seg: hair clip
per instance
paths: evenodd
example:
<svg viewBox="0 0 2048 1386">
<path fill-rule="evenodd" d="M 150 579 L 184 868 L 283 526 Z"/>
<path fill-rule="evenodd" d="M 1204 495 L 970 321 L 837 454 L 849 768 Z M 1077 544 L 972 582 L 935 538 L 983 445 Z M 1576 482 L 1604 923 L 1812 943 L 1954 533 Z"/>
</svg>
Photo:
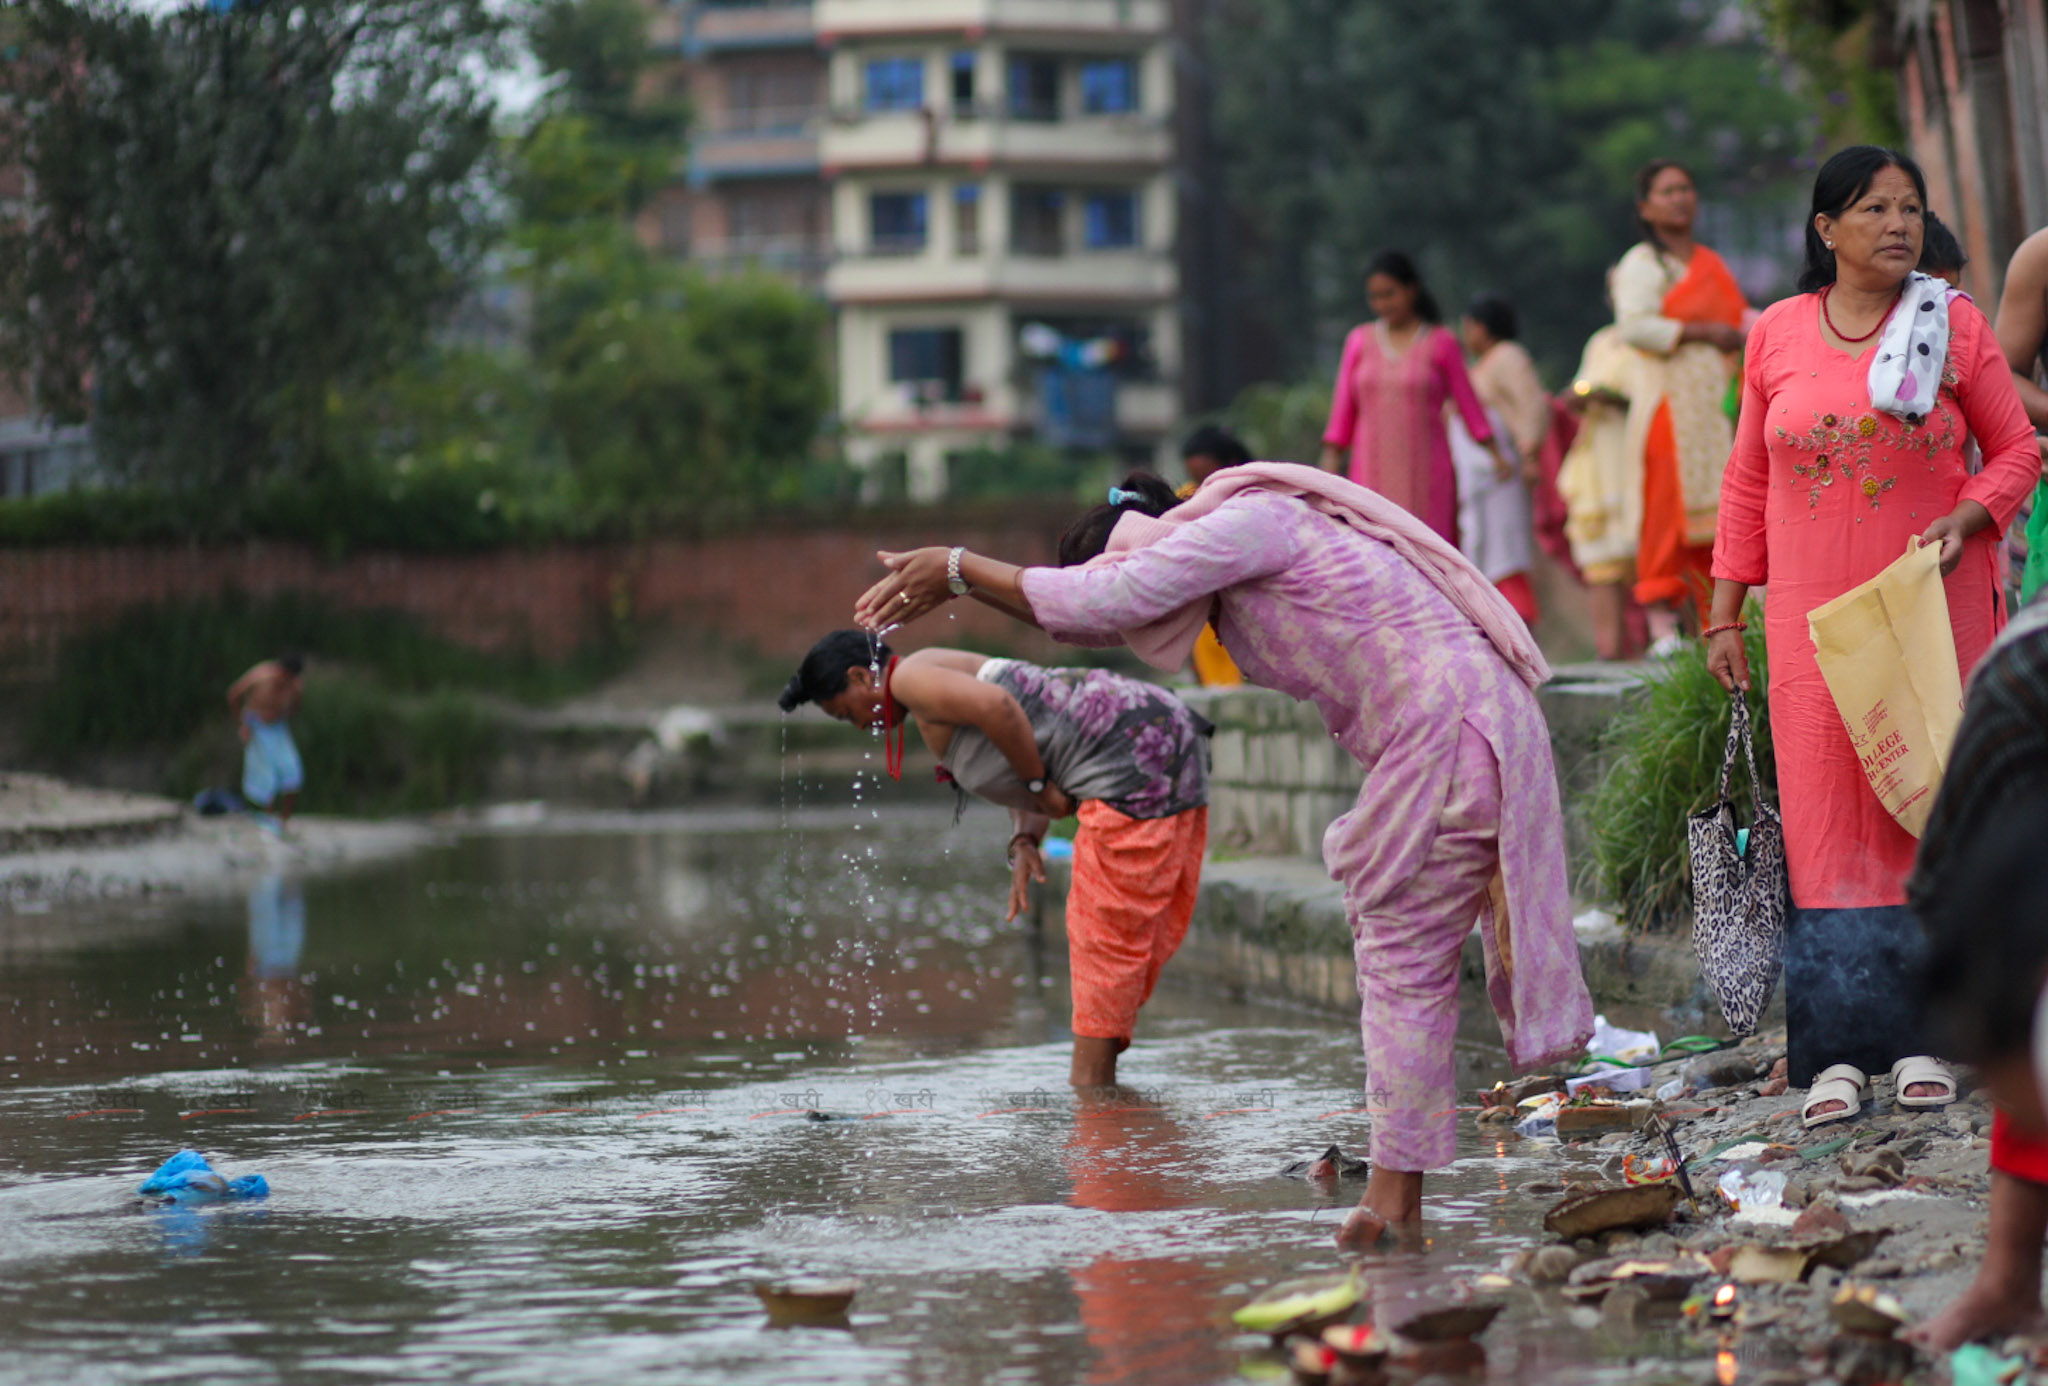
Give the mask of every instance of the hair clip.
<svg viewBox="0 0 2048 1386">
<path fill-rule="evenodd" d="M 1139 503 L 1143 498 L 1140 492 L 1133 490 L 1128 490 L 1113 485 L 1108 488 L 1107 497 L 1108 503 L 1113 507 Z"/>
</svg>

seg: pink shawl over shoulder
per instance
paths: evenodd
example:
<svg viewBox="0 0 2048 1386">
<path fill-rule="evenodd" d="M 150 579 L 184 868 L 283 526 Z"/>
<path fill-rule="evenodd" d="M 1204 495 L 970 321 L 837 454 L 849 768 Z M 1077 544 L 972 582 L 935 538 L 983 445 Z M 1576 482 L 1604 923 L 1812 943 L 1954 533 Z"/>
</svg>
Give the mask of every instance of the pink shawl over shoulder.
<svg viewBox="0 0 2048 1386">
<path fill-rule="evenodd" d="M 1396 550 L 1481 630 L 1520 677 L 1533 689 L 1548 680 L 1551 672 L 1524 621 L 1481 573 L 1454 547 L 1398 505 L 1353 482 L 1312 467 L 1283 462 L 1255 462 L 1222 470 L 1205 481 L 1191 498 L 1157 518 L 1133 512 L 1121 517 L 1112 531 L 1105 553 L 1091 563 L 1113 562 L 1115 555 L 1155 543 L 1173 532 L 1173 527 L 1200 519 L 1232 497 L 1251 489 L 1298 497 L 1317 510 Z M 1152 666 L 1173 671 L 1184 667 L 1213 606 L 1207 598 L 1190 603 L 1153 623 L 1120 633 L 1131 649 Z"/>
</svg>

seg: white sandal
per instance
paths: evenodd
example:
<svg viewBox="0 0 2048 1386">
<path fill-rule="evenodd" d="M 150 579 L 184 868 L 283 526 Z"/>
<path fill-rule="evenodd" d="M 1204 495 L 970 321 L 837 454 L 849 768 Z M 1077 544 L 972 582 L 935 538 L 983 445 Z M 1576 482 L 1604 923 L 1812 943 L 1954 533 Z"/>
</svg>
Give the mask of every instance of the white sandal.
<svg viewBox="0 0 2048 1386">
<path fill-rule="evenodd" d="M 1894 1103 L 1898 1108 L 1919 1110 L 1943 1108 L 1957 1100 L 1958 1086 L 1953 1073 L 1943 1062 L 1929 1055 L 1901 1057 L 1892 1067 L 1891 1076 L 1895 1086 Z M 1934 1096 L 1906 1094 L 1908 1086 L 1930 1084 L 1939 1086 L 1942 1091 Z"/>
<path fill-rule="evenodd" d="M 1830 1066 L 1815 1077 L 1801 1108 L 1802 1126 L 1808 1130 L 1852 1118 L 1860 1114 L 1863 1105 L 1870 1095 L 1870 1084 L 1867 1075 L 1852 1065 L 1844 1063 Z M 1829 1101 L 1839 1101 L 1845 1104 L 1841 1110 L 1815 1115 L 1814 1108 Z"/>
</svg>

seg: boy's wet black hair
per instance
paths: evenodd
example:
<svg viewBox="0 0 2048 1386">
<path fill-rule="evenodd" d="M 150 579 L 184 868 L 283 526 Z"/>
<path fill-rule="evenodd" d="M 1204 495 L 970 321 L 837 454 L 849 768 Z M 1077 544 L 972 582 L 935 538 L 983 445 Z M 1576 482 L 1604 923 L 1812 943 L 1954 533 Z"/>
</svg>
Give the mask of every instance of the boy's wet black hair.
<svg viewBox="0 0 2048 1386">
<path fill-rule="evenodd" d="M 1920 989 L 1934 1053 L 1972 1064 L 2024 1054 L 2030 1049 L 2034 1014 L 2048 973 L 2048 873 L 2041 869 L 2040 833 L 2048 817 L 2048 788 L 2037 787 L 2002 804 L 1990 829 L 1952 848 L 1953 862 L 1942 871 L 1942 890 L 1919 910 L 1930 947 Z"/>
<path fill-rule="evenodd" d="M 1174 488 L 1157 475 L 1147 472 L 1133 472 L 1118 484 L 1117 490 L 1124 494 L 1117 502 L 1098 505 L 1075 520 L 1062 535 L 1058 545 L 1059 567 L 1076 566 L 1101 554 L 1118 519 L 1133 510 L 1156 518 L 1179 503 Z"/>
<path fill-rule="evenodd" d="M 778 697 L 778 706 L 787 714 L 807 702 L 815 702 L 835 697 L 847 689 L 849 668 L 871 665 L 876 659 L 885 663 L 892 656 L 889 647 L 863 630 L 848 628 L 833 631 L 820 639 L 807 654 Z"/>
<path fill-rule="evenodd" d="M 283 655 L 277 659 L 276 663 L 289 674 L 295 677 L 299 676 L 303 673 L 304 665 L 304 656 L 296 652 L 291 652 Z"/>
<path fill-rule="evenodd" d="M 1214 459 L 1220 468 L 1241 465 L 1252 460 L 1250 452 L 1243 442 L 1229 430 L 1215 424 L 1202 424 L 1192 431 L 1183 442 L 1181 448 L 1181 458 L 1204 456 Z"/>
<path fill-rule="evenodd" d="M 1917 267 L 1920 272 L 1938 276 L 1952 272 L 1958 273 L 1968 265 L 1969 258 L 1951 228 L 1930 210 L 1924 213 L 1923 228 L 1923 248 Z"/>
</svg>

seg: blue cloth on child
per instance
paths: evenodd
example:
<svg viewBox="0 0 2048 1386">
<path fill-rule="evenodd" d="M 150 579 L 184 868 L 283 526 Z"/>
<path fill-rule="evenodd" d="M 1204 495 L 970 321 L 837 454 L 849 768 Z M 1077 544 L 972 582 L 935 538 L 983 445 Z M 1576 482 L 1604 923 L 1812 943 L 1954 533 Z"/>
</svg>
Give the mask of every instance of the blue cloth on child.
<svg viewBox="0 0 2048 1386">
<path fill-rule="evenodd" d="M 267 722 L 251 713 L 244 713 L 244 722 L 249 731 L 244 753 L 243 792 L 249 803 L 268 808 L 278 796 L 299 791 L 303 782 L 303 771 L 299 753 L 286 722 Z"/>
</svg>

